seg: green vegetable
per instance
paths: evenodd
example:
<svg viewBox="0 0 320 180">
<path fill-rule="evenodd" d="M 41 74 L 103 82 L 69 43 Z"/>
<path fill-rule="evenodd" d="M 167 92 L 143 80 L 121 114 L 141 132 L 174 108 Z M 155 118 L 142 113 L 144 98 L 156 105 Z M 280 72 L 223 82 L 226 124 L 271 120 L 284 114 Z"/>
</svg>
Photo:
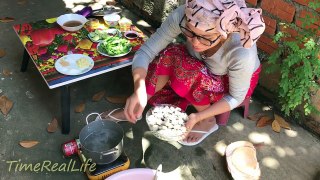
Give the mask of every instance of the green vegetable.
<svg viewBox="0 0 320 180">
<path fill-rule="evenodd" d="M 131 46 L 130 42 L 128 40 L 117 37 L 108 36 L 103 42 L 101 42 L 100 46 L 100 50 L 107 53 L 108 55 L 113 56 L 127 53 L 130 50 Z"/>
</svg>

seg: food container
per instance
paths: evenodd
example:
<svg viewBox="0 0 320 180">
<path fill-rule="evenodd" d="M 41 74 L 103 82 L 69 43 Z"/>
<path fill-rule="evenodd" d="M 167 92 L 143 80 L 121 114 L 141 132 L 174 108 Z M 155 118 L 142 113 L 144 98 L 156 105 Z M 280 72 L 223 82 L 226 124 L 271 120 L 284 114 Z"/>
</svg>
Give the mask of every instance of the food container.
<svg viewBox="0 0 320 180">
<path fill-rule="evenodd" d="M 127 31 L 129 31 L 132 24 L 132 21 L 130 19 L 123 17 L 119 20 L 119 22 L 120 30 L 124 32 Z"/>
<path fill-rule="evenodd" d="M 100 23 L 98 19 L 94 18 L 90 18 L 89 17 L 88 22 L 87 24 L 93 29 L 97 29 L 100 25 Z"/>
<path fill-rule="evenodd" d="M 103 120 L 98 113 L 92 113 L 87 116 L 86 120 L 87 124 L 79 133 L 80 147 L 84 156 L 92 159 L 93 162 L 99 164 L 106 164 L 110 163 L 114 161 L 121 155 L 123 148 L 123 141 L 124 133 L 122 127 L 118 124 L 110 119 L 111 120 Z M 95 114 L 99 116 L 96 120 L 89 123 L 87 118 Z"/>
<path fill-rule="evenodd" d="M 88 20 L 83 16 L 78 14 L 66 14 L 62 15 L 57 18 L 57 22 L 64 30 L 72 32 L 80 30 Z"/>
<path fill-rule="evenodd" d="M 108 15 L 104 15 L 103 18 L 105 22 L 109 27 L 113 27 L 117 26 L 120 19 L 120 15 L 116 14 L 106 14 Z"/>
<path fill-rule="evenodd" d="M 105 179 L 108 180 L 153 180 L 157 179 L 155 177 L 156 171 L 152 169 L 144 168 L 133 168 L 135 169 L 130 169 L 119 172 Z"/>
<path fill-rule="evenodd" d="M 68 157 L 73 155 L 76 154 L 77 154 L 77 153 L 80 148 L 80 143 L 79 139 L 74 139 L 72 140 L 67 142 L 63 144 L 62 145 L 62 149 L 64 156 Z"/>
<path fill-rule="evenodd" d="M 139 34 L 135 31 L 131 31 L 133 30 L 129 31 L 126 31 L 124 34 L 124 36 L 128 39 L 135 39 L 139 37 Z"/>
<path fill-rule="evenodd" d="M 146 121 L 150 129 L 154 136 L 162 140 L 167 141 L 178 141 L 183 139 L 185 134 L 186 134 L 187 130 L 185 127 L 185 124 L 188 119 L 188 115 L 180 109 L 180 108 L 173 105 L 166 104 L 162 104 L 151 108 L 147 111 L 146 116 Z"/>
</svg>

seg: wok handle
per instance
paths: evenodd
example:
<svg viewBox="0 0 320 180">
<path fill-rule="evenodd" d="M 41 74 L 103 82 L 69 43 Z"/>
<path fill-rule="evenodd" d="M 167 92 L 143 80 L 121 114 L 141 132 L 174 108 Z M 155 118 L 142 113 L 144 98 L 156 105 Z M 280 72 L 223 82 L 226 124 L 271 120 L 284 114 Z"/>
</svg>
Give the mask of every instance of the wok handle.
<svg viewBox="0 0 320 180">
<path fill-rule="evenodd" d="M 98 119 L 102 119 L 99 113 L 89 113 L 91 114 L 87 115 L 86 119 L 86 123 L 89 124 L 88 119 L 89 117 L 93 115 L 98 115 L 96 116 L 100 118 Z"/>
<path fill-rule="evenodd" d="M 112 154 L 118 152 L 118 149 L 115 149 L 115 150 L 107 152 L 106 153 L 102 152 L 101 153 L 103 156 L 106 155 Z"/>
</svg>

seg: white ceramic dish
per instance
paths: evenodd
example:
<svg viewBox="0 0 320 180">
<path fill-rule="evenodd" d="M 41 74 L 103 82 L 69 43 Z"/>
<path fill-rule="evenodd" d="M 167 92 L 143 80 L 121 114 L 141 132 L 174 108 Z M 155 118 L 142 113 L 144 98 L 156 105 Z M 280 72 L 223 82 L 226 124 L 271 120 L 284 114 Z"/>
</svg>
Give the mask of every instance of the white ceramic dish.
<svg viewBox="0 0 320 180">
<path fill-rule="evenodd" d="M 55 63 L 55 67 L 57 71 L 63 74 L 68 75 L 79 75 L 85 73 L 89 71 L 93 68 L 94 64 L 94 63 L 93 59 L 88 56 L 81 54 L 69 54 L 58 59 Z M 80 61 L 78 60 L 85 62 L 85 66 L 84 67 L 80 67 L 77 65 L 77 61 Z"/>
<path fill-rule="evenodd" d="M 139 37 L 139 36 L 138 32 L 134 31 L 127 31 L 124 33 L 124 37 L 126 37 L 128 39 L 135 39 Z"/>
<path fill-rule="evenodd" d="M 117 26 L 120 19 L 121 18 L 120 15 L 116 14 L 106 14 L 108 15 L 104 15 L 103 18 L 105 22 L 108 26 L 113 27 Z"/>
<path fill-rule="evenodd" d="M 78 14 L 65 14 L 63 15 L 62 15 L 57 18 L 57 22 L 64 30 L 73 32 L 76 31 L 80 30 L 88 20 L 83 16 Z M 75 26 L 68 26 L 67 23 L 71 24 L 69 23 L 72 22 L 78 24 L 79 22 L 79 25 Z"/>
<path fill-rule="evenodd" d="M 97 49 L 98 53 L 99 53 L 104 56 L 113 57 L 121 57 L 126 55 L 131 52 L 132 48 L 131 46 L 129 50 L 129 51 L 125 53 L 116 55 L 111 56 L 113 55 L 106 54 L 108 53 L 103 51 L 102 51 L 100 46 L 101 44 L 101 42 L 99 42 L 97 46 Z"/>
</svg>

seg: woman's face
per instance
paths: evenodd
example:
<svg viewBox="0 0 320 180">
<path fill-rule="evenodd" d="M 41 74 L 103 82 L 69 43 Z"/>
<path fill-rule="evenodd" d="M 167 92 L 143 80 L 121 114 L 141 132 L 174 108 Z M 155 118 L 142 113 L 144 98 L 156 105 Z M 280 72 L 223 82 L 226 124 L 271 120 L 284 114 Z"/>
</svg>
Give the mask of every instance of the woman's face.
<svg viewBox="0 0 320 180">
<path fill-rule="evenodd" d="M 203 31 L 196 28 L 189 23 L 186 23 L 186 28 L 187 28 L 193 32 L 195 34 L 199 36 L 203 37 L 212 41 L 216 40 L 218 38 L 218 40 L 214 42 L 211 46 L 203 45 L 205 44 L 200 43 L 196 36 L 195 36 L 192 38 L 186 36 L 188 41 L 192 44 L 193 49 L 197 52 L 202 52 L 207 50 L 219 44 L 220 40 L 219 35 L 221 34 L 214 34 Z"/>
</svg>

